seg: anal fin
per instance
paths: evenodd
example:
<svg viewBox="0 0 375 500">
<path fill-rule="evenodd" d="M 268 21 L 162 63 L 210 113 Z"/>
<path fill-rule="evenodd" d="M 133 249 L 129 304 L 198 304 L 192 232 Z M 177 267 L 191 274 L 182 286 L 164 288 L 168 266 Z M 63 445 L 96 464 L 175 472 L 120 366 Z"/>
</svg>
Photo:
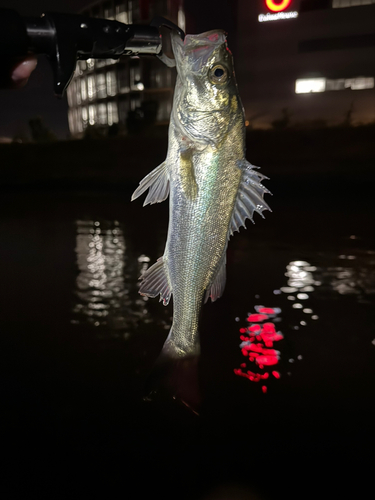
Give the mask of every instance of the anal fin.
<svg viewBox="0 0 375 500">
<path fill-rule="evenodd" d="M 131 201 L 137 198 L 141 195 L 149 188 L 149 192 L 144 202 L 143 206 L 150 204 L 159 203 L 163 201 L 168 197 L 169 193 L 169 182 L 168 169 L 165 161 L 156 168 L 145 177 L 141 181 L 138 187 L 134 192 L 132 196 Z"/>
<path fill-rule="evenodd" d="M 140 278 L 142 282 L 139 290 L 139 294 L 154 298 L 160 295 L 160 302 L 162 299 L 164 305 L 168 305 L 172 293 L 172 289 L 168 278 L 168 274 L 163 257 L 160 257 L 157 262 L 144 272 Z"/>
<path fill-rule="evenodd" d="M 224 254 L 220 263 L 219 268 L 211 287 L 207 289 L 205 296 L 204 302 L 206 303 L 211 296 L 211 302 L 213 302 L 223 295 L 226 282 L 226 248 Z"/>
</svg>

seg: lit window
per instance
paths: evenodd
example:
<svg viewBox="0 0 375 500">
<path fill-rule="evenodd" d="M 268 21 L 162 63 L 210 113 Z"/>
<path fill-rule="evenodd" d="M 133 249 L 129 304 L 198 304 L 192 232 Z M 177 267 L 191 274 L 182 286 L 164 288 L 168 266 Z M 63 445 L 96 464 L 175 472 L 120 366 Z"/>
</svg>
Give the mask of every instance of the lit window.
<svg viewBox="0 0 375 500">
<path fill-rule="evenodd" d="M 74 77 L 78 77 L 78 76 L 82 75 L 82 71 L 80 65 L 80 61 L 77 61 L 75 71 L 74 73 Z"/>
<path fill-rule="evenodd" d="M 129 109 L 129 102 L 127 98 L 120 100 L 118 105 L 119 109 L 119 121 L 123 123 L 125 123 L 126 119 Z"/>
<path fill-rule="evenodd" d="M 75 83 L 74 89 L 75 93 L 75 98 L 77 106 L 78 105 L 80 105 L 82 101 L 81 96 L 81 88 L 79 80 L 78 79 Z"/>
<path fill-rule="evenodd" d="M 165 77 L 166 87 L 171 87 L 172 85 L 172 73 L 170 69 L 171 68 L 165 68 Z"/>
<path fill-rule="evenodd" d="M 136 9 L 137 7 L 137 1 L 132 0 L 128 0 L 128 22 L 129 24 L 133 24 L 136 21 L 137 17 Z"/>
<path fill-rule="evenodd" d="M 97 97 L 100 98 L 104 98 L 107 96 L 106 89 L 106 77 L 104 73 L 99 73 L 96 75 L 96 79 Z"/>
<path fill-rule="evenodd" d="M 153 69 L 151 72 L 150 78 L 152 85 L 152 87 L 156 87 L 157 88 L 161 87 L 161 76 L 160 71 L 156 70 L 158 69 Z"/>
<path fill-rule="evenodd" d="M 74 114 L 75 116 L 75 120 L 77 131 L 78 133 L 83 131 L 83 127 L 82 114 L 80 109 L 76 109 Z"/>
<path fill-rule="evenodd" d="M 139 64 L 130 67 L 130 86 L 131 90 L 139 90 L 138 84 L 140 83 L 141 79 L 141 72 Z"/>
<path fill-rule="evenodd" d="M 75 106 L 74 105 L 74 99 L 75 87 L 75 83 L 76 82 L 72 81 L 69 86 L 67 90 L 67 99 L 69 107 Z"/>
<path fill-rule="evenodd" d="M 110 126 L 114 123 L 118 123 L 118 113 L 117 104 L 114 102 L 109 102 L 107 103 L 108 119 L 108 125 Z"/>
<path fill-rule="evenodd" d="M 87 81 L 87 91 L 89 100 L 93 100 L 95 97 L 96 92 L 95 85 L 95 76 L 93 75 L 89 75 Z"/>
<path fill-rule="evenodd" d="M 68 115 L 69 131 L 70 129 L 71 134 L 74 134 L 76 132 L 75 128 L 76 130 L 74 119 L 74 110 L 69 110 Z"/>
<path fill-rule="evenodd" d="M 114 18 L 114 12 L 112 4 L 112 2 L 108 1 L 106 3 L 105 1 L 103 8 L 104 14 L 104 18 L 106 19 L 113 20 Z"/>
<path fill-rule="evenodd" d="M 90 105 L 89 108 L 89 123 L 90 125 L 94 125 L 97 121 L 96 110 L 96 106 L 94 105 Z"/>
<path fill-rule="evenodd" d="M 354 90 L 361 90 L 374 88 L 375 84 L 375 80 L 374 77 L 355 77 L 357 78 L 339 79 L 327 79 L 323 78 L 301 79 L 296 80 L 295 89 L 295 93 L 307 93 L 316 92 L 333 91 L 349 89 Z"/>
<path fill-rule="evenodd" d="M 105 59 L 105 63 L 107 66 L 112 65 L 118 62 L 118 61 L 113 59 L 107 58 L 109 59 Z"/>
<path fill-rule="evenodd" d="M 127 24 L 129 23 L 128 16 L 126 9 L 125 1 L 123 0 L 116 0 L 115 5 L 115 17 L 117 21 Z"/>
<path fill-rule="evenodd" d="M 79 62 L 78 60 L 79 74 L 82 74 L 85 70 L 86 72 L 87 67 L 86 62 L 85 60 L 80 60 Z"/>
<path fill-rule="evenodd" d="M 86 83 L 86 79 L 84 78 L 82 78 L 80 84 L 81 82 L 81 97 L 82 101 L 85 101 L 87 98 Z"/>
<path fill-rule="evenodd" d="M 159 122 L 168 121 L 170 117 L 171 110 L 172 104 L 171 99 L 167 98 L 165 98 L 165 99 L 159 102 L 159 105 L 156 120 Z"/>
<path fill-rule="evenodd" d="M 327 91 L 336 90 L 343 90 L 346 88 L 345 85 L 346 80 L 344 79 L 337 79 L 335 80 L 327 80 L 326 83 L 326 89 Z"/>
<path fill-rule="evenodd" d="M 132 97 L 130 105 L 131 110 L 133 111 L 140 106 L 140 99 L 138 98 Z"/>
<path fill-rule="evenodd" d="M 180 8 L 178 11 L 178 15 L 177 19 L 178 21 L 178 25 L 184 32 L 186 27 L 185 24 L 185 16 L 184 11 Z"/>
<path fill-rule="evenodd" d="M 106 74 L 106 79 L 107 93 L 110 97 L 116 95 L 117 91 L 117 87 L 116 74 L 114 71 L 108 71 Z"/>
<path fill-rule="evenodd" d="M 326 78 L 313 78 L 311 79 L 297 79 L 295 85 L 295 93 L 307 93 L 324 92 L 326 89 Z"/>
<path fill-rule="evenodd" d="M 82 125 L 84 130 L 87 126 L 88 122 L 88 112 L 86 107 L 82 107 Z"/>
<path fill-rule="evenodd" d="M 129 92 L 129 67 L 127 66 L 120 66 L 118 72 L 118 79 L 119 89 L 121 93 Z"/>
<path fill-rule="evenodd" d="M 107 124 L 107 107 L 105 103 L 100 103 L 98 106 L 98 120 L 99 124 L 103 124 L 101 125 Z"/>
<path fill-rule="evenodd" d="M 86 62 L 87 66 L 87 69 L 93 69 L 95 65 L 95 60 L 91 58 L 90 58 L 89 59 L 88 58 Z"/>
<path fill-rule="evenodd" d="M 374 88 L 375 84 L 375 81 L 374 77 L 356 77 L 358 78 L 348 79 L 345 82 L 345 86 L 346 88 L 350 88 L 353 90 L 358 90 L 369 89 Z"/>
<path fill-rule="evenodd" d="M 96 62 L 96 66 L 97 68 L 101 68 L 105 66 L 106 66 L 106 59 L 97 59 Z"/>
<path fill-rule="evenodd" d="M 340 8 L 351 7 L 367 5 L 371 4 L 375 4 L 375 0 L 333 0 L 332 5 L 333 8 Z"/>
</svg>

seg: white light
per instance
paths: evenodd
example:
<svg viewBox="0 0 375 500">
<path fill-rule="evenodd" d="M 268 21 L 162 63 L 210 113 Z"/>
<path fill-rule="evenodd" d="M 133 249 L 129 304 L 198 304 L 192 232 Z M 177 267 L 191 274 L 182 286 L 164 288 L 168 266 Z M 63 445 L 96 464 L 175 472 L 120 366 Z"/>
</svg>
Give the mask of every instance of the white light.
<svg viewBox="0 0 375 500">
<path fill-rule="evenodd" d="M 140 91 L 144 90 L 144 84 L 140 82 L 138 84 L 137 82 L 137 86 L 136 84 L 138 90 L 142 90 Z"/>
<path fill-rule="evenodd" d="M 324 78 L 297 79 L 295 85 L 295 93 L 308 93 L 313 92 L 336 91 L 348 89 L 355 90 L 361 90 L 375 88 L 375 77 L 354 77 L 356 78 L 338 79 L 333 80 Z"/>
<path fill-rule="evenodd" d="M 260 14 L 258 17 L 258 21 L 261 22 L 275 21 L 279 20 L 288 19 L 294 19 L 298 17 L 298 12 L 296 11 L 292 11 L 290 12 L 281 12 L 273 14 L 268 13 L 264 15 L 265 14 Z"/>
<path fill-rule="evenodd" d="M 345 81 L 345 85 L 348 89 L 349 86 L 352 90 L 358 90 L 374 88 L 375 84 L 374 79 L 375 81 L 374 77 L 356 77 L 358 78 L 349 79 Z"/>
<path fill-rule="evenodd" d="M 185 16 L 184 11 L 180 8 L 178 12 L 177 23 L 178 21 L 178 25 L 184 32 L 186 27 L 185 24 Z"/>
<path fill-rule="evenodd" d="M 309 93 L 324 92 L 326 89 L 326 78 L 314 78 L 310 79 L 297 79 L 295 85 L 295 93 L 299 94 L 302 93 Z"/>
<path fill-rule="evenodd" d="M 303 308 L 302 304 L 298 303 L 295 303 L 291 306 L 295 309 L 301 309 Z"/>
<path fill-rule="evenodd" d="M 333 0 L 332 4 L 332 8 L 339 8 L 352 7 L 366 5 L 374 4 L 375 0 Z"/>
</svg>

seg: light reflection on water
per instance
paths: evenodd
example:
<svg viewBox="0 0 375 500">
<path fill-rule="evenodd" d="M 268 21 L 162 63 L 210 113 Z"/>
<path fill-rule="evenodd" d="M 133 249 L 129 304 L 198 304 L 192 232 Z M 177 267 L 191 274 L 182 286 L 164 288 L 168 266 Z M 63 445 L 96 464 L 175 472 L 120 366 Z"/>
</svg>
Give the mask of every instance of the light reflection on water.
<svg viewBox="0 0 375 500">
<path fill-rule="evenodd" d="M 146 300 L 138 295 L 136 282 L 138 275 L 146 269 L 150 259 L 142 254 L 138 259 L 138 267 L 129 263 L 126 253 L 126 244 L 123 229 L 118 221 L 88 221 L 77 220 L 76 225 L 76 250 L 78 273 L 75 290 L 76 302 L 73 308 L 72 324 L 87 324 L 104 329 L 113 336 L 122 336 L 126 339 L 141 320 L 145 322 L 149 321 Z"/>
<path fill-rule="evenodd" d="M 267 307 L 256 305 L 254 307 L 258 314 L 248 313 L 247 324 L 239 329 L 241 342 L 239 346 L 246 361 L 241 363 L 239 368 L 234 369 L 234 374 L 246 378 L 253 382 L 262 382 L 261 387 L 263 392 L 267 393 L 267 382 L 272 378 L 271 373 L 277 380 L 283 371 L 268 370 L 267 366 L 279 365 L 283 352 L 283 341 L 277 351 L 273 348 L 273 343 L 289 336 L 288 330 L 297 330 L 320 318 L 309 304 L 309 299 L 337 300 L 340 295 L 353 295 L 359 303 L 372 303 L 375 292 L 375 252 L 369 250 L 352 252 L 356 254 L 323 257 L 318 260 L 326 265 L 313 265 L 309 262 L 301 260 L 295 260 L 287 263 L 285 275 L 288 283 L 278 289 L 273 290 L 273 294 L 280 297 L 280 303 L 272 307 Z M 283 333 L 276 330 L 275 323 L 283 319 L 279 317 L 283 295 L 290 303 L 289 318 L 292 318 L 292 322 Z M 288 362 L 293 363 L 304 358 L 301 353 L 294 357 L 289 358 Z M 249 363 L 257 368 L 248 371 Z M 291 375 L 290 368 L 286 368 L 287 375 Z"/>
</svg>

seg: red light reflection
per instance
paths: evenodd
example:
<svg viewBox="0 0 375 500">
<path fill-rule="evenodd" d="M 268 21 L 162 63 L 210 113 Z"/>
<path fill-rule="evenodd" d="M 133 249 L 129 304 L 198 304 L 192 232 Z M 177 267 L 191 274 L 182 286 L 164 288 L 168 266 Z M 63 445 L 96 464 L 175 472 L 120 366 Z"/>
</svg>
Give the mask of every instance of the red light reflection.
<svg viewBox="0 0 375 500">
<path fill-rule="evenodd" d="M 278 308 L 274 308 L 259 306 L 255 306 L 257 313 L 251 314 L 247 317 L 247 321 L 252 324 L 246 328 L 239 328 L 241 342 L 240 346 L 242 355 L 247 358 L 248 363 L 254 363 L 257 368 L 264 371 L 262 373 L 249 370 L 246 370 L 247 364 L 242 362 L 239 369 L 234 369 L 234 374 L 246 378 L 253 382 L 258 382 L 261 380 L 268 380 L 271 374 L 274 378 L 279 379 L 281 374 L 277 371 L 268 372 L 266 367 L 275 365 L 279 363 L 280 355 L 280 351 L 272 348 L 274 343 L 283 339 L 282 333 L 276 331 L 275 323 L 268 321 L 261 325 L 258 323 L 275 317 L 282 311 Z M 263 385 L 261 389 L 263 393 L 267 393 L 267 386 Z"/>
<path fill-rule="evenodd" d="M 268 317 L 268 316 L 264 314 L 252 314 L 248 316 L 247 321 L 250 322 L 261 322 L 269 318 Z"/>
</svg>

